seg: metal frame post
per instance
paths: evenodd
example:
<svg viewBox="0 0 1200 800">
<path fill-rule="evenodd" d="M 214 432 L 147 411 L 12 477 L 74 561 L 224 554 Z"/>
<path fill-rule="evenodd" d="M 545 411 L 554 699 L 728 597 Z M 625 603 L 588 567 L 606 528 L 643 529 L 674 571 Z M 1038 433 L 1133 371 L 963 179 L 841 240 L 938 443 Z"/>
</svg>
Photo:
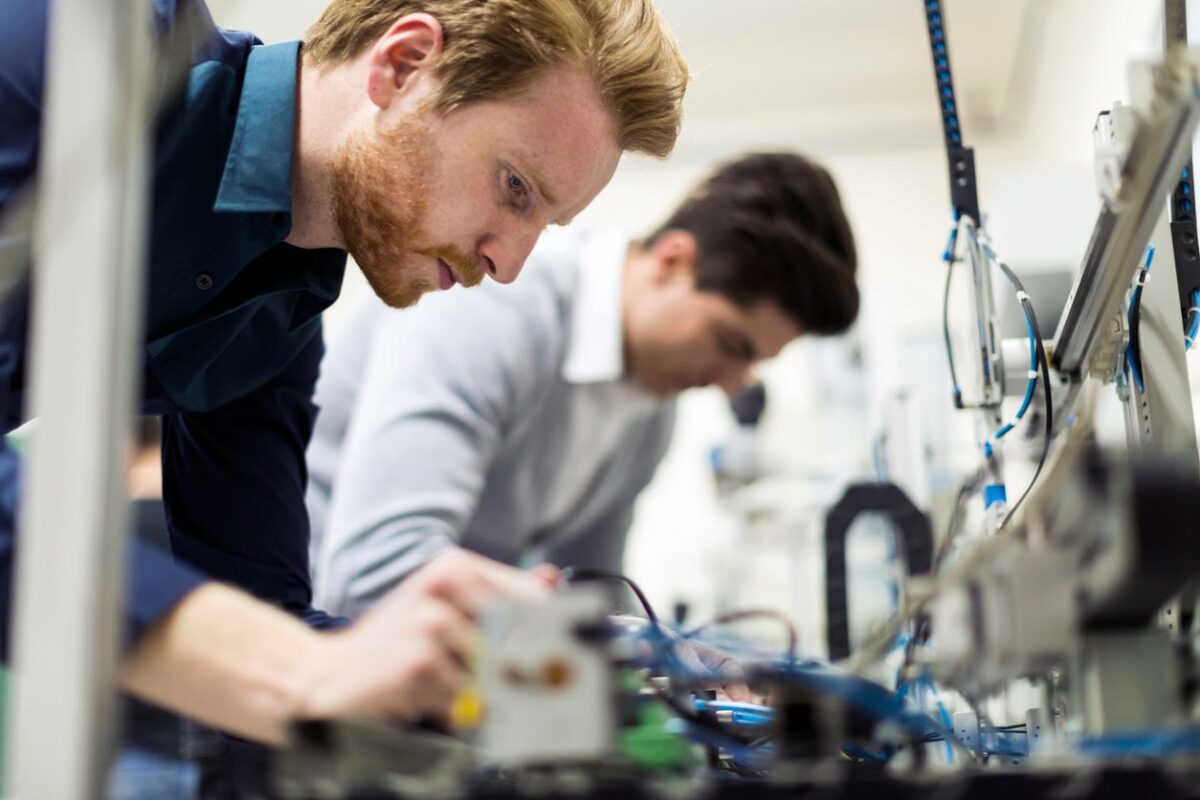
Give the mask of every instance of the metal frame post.
<svg viewBox="0 0 1200 800">
<path fill-rule="evenodd" d="M 32 443 L 24 487 L 15 605 L 13 700 L 7 794 L 19 798 L 81 798 L 102 796 L 111 736 L 121 625 L 127 507 L 125 452 L 135 393 L 135 345 L 140 336 L 149 148 L 147 66 L 153 55 L 150 1 L 56 0 L 51 5 L 37 239 L 32 338 L 31 411 L 42 420 Z"/>
<path fill-rule="evenodd" d="M 1124 399 L 1128 443 L 1131 450 L 1149 454 L 1173 456 L 1184 460 L 1200 473 L 1200 465 L 1187 366 L 1179 320 L 1179 308 L 1174 254 L 1171 245 L 1170 223 L 1164 211 L 1150 239 L 1156 250 L 1153 265 L 1141 294 L 1139 332 L 1141 361 L 1144 366 L 1145 392 L 1130 380 L 1128 397 Z"/>
</svg>

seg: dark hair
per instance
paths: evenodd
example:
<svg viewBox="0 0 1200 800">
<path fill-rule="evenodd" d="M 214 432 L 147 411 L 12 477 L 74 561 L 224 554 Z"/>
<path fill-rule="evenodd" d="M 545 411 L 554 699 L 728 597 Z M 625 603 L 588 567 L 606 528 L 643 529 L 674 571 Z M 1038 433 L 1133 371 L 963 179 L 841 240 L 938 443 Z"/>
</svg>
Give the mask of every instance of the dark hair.
<svg viewBox="0 0 1200 800">
<path fill-rule="evenodd" d="M 859 292 L 855 281 L 856 257 L 854 240 L 833 179 L 823 167 L 793 152 L 749 154 L 726 164 L 706 179 L 646 241 L 647 247 L 668 230 L 684 230 L 697 240 L 696 286 L 699 290 L 718 292 L 744 309 L 763 301 L 773 302 L 808 334 L 833 334 L 843 332 L 854 322 L 859 306 Z"/>
</svg>

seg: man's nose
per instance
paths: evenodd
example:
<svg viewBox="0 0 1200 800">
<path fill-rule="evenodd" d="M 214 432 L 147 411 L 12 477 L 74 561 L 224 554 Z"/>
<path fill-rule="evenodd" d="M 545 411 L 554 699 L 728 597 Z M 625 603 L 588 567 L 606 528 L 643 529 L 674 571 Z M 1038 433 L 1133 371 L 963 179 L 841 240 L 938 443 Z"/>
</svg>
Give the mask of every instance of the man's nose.
<svg viewBox="0 0 1200 800">
<path fill-rule="evenodd" d="M 504 284 L 510 283 L 516 279 L 538 240 L 541 231 L 529 231 L 514 229 L 503 234 L 486 236 L 480 246 L 479 250 L 489 275 L 495 280 Z"/>
<path fill-rule="evenodd" d="M 741 389 L 745 386 L 748 380 L 752 365 L 750 363 L 738 361 L 732 363 L 720 372 L 715 382 L 731 399 Z"/>
</svg>

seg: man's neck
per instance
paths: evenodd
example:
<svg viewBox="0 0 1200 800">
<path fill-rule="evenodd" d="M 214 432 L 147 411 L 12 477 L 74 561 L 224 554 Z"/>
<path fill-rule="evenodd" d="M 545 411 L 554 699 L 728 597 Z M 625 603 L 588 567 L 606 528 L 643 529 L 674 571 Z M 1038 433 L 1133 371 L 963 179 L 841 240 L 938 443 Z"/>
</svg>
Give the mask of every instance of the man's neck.
<svg viewBox="0 0 1200 800">
<path fill-rule="evenodd" d="M 342 140 L 351 106 L 349 99 L 354 97 L 352 64 L 338 64 L 318 69 L 302 54 L 299 70 L 294 152 L 292 168 L 292 228 L 285 242 L 301 248 L 343 247 L 333 214 L 331 173 L 330 166 L 338 144 Z"/>
</svg>

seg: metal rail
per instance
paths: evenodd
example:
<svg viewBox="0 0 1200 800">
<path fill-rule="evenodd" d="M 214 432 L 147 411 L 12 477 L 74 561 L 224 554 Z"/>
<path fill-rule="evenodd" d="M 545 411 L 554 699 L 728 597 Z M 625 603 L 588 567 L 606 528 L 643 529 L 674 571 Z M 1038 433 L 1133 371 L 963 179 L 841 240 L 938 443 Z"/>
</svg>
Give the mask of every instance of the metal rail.
<svg viewBox="0 0 1200 800">
<path fill-rule="evenodd" d="M 112 732 L 124 573 L 127 506 L 125 453 L 134 403 L 135 343 L 140 339 L 151 96 L 145 85 L 153 64 L 151 1 L 55 0 L 50 9 L 46 99 L 35 250 L 40 254 L 35 271 L 31 410 L 41 418 L 28 461 L 22 508 L 22 532 L 17 564 L 12 730 L 7 795 L 19 798 L 97 798 L 103 796 Z"/>
<path fill-rule="evenodd" d="M 1122 171 L 1122 180 L 1114 205 L 1102 208 L 1055 336 L 1053 359 L 1055 368 L 1076 378 L 1088 376 L 1105 377 L 1111 375 L 1115 349 L 1121 331 L 1113 325 L 1123 297 L 1133 278 L 1141 256 L 1162 213 L 1166 197 L 1177 182 L 1185 161 L 1190 157 L 1191 142 L 1200 114 L 1193 68 L 1182 52 L 1171 53 L 1156 74 L 1155 103 L 1150 117 L 1139 124 Z"/>
</svg>

